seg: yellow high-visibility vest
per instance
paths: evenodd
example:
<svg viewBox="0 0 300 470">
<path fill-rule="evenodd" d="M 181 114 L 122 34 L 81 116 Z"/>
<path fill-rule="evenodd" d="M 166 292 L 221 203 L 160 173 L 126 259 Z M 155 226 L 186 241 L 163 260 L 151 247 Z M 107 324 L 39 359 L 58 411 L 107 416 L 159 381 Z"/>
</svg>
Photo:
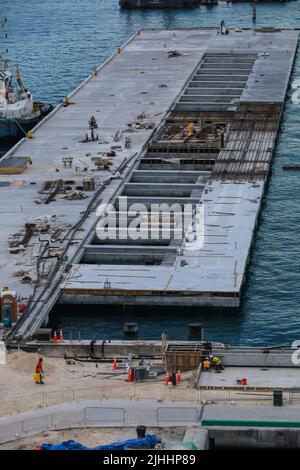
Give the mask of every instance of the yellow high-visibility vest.
<svg viewBox="0 0 300 470">
<path fill-rule="evenodd" d="M 221 365 L 221 360 L 217 357 L 213 357 L 213 359 L 212 359 L 215 364 L 217 365 Z"/>
</svg>

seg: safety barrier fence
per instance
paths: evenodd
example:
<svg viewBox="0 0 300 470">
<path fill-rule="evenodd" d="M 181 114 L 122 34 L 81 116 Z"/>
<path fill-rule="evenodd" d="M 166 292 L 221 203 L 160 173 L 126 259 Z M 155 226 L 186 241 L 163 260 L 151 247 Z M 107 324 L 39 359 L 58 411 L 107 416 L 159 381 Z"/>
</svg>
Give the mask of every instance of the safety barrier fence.
<svg viewBox="0 0 300 470">
<path fill-rule="evenodd" d="M 272 391 L 234 390 L 207 389 L 181 388 L 180 387 L 172 388 L 166 387 L 162 385 L 160 391 L 154 390 L 151 385 L 131 384 L 122 388 L 109 385 L 102 385 L 94 387 L 41 392 L 32 394 L 28 396 L 0 402 L 0 416 L 8 416 L 35 409 L 42 408 L 69 402 L 74 402 L 82 400 L 128 399 L 129 400 L 155 400 L 177 402 L 203 403 L 220 401 L 225 402 L 234 401 L 266 403 L 272 401 Z M 291 403 L 300 400 L 300 393 L 284 392 L 284 403 Z"/>
<path fill-rule="evenodd" d="M 89 427 L 125 427 L 143 425 L 156 427 L 198 425 L 200 418 L 200 408 L 189 406 L 176 407 L 170 406 L 158 406 L 157 408 L 141 409 L 115 407 L 79 406 L 78 409 L 56 411 L 52 413 L 45 409 L 36 416 L 30 417 L 15 416 L 7 423 L 0 422 L 0 443 L 3 443 L 46 431 L 70 428 Z M 45 442 L 48 440 L 45 435 Z"/>
</svg>

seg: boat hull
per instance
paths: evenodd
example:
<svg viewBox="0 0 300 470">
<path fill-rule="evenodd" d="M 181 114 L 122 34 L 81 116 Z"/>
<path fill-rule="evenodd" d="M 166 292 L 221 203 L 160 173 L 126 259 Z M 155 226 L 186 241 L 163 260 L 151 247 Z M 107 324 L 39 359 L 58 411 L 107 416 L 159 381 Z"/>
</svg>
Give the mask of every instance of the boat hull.
<svg viewBox="0 0 300 470">
<path fill-rule="evenodd" d="M 13 121 L 9 119 L 0 118 L 0 141 L 13 140 L 18 138 L 20 132 L 21 132 L 16 123 Z"/>
<path fill-rule="evenodd" d="M 52 105 L 44 105 L 39 116 L 35 116 L 31 118 L 27 119 L 22 118 L 20 119 L 14 119 L 0 118 L 0 142 L 14 142 L 25 136 L 25 133 L 32 129 L 39 121 L 53 109 Z"/>
</svg>

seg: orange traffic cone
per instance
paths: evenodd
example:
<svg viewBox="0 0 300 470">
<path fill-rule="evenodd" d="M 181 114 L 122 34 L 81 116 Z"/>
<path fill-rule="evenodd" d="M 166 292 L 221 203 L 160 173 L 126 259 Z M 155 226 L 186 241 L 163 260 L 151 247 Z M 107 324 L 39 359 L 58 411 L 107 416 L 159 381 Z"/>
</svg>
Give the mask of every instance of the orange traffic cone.
<svg viewBox="0 0 300 470">
<path fill-rule="evenodd" d="M 22 303 L 19 307 L 19 312 L 20 314 L 23 313 L 26 307 L 26 304 Z"/>
<path fill-rule="evenodd" d="M 63 342 L 64 341 L 62 329 L 60 329 L 60 342 Z"/>
<path fill-rule="evenodd" d="M 176 380 L 177 384 L 180 384 L 181 380 L 181 374 L 179 369 L 178 369 L 176 377 Z"/>
<path fill-rule="evenodd" d="M 168 385 L 169 383 L 170 378 L 169 375 L 169 370 L 167 370 L 165 380 L 165 385 Z"/>
<path fill-rule="evenodd" d="M 113 370 L 117 370 L 118 369 L 117 364 L 117 359 L 115 358 L 114 357 Z"/>
<path fill-rule="evenodd" d="M 57 334 L 55 330 L 54 332 L 53 343 L 57 343 L 58 341 Z"/>
<path fill-rule="evenodd" d="M 133 382 L 133 371 L 131 367 L 129 370 L 128 378 L 128 382 Z"/>
</svg>

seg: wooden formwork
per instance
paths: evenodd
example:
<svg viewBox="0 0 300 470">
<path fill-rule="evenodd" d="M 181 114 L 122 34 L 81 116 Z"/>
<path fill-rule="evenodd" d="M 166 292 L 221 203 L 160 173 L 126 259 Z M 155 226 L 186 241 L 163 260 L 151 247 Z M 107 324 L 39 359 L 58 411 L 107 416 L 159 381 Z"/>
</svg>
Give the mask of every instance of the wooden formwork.
<svg viewBox="0 0 300 470">
<path fill-rule="evenodd" d="M 185 371 L 194 369 L 198 368 L 200 363 L 205 357 L 210 355 L 210 350 L 205 349 L 201 343 L 187 343 L 184 345 L 168 345 L 167 349 L 165 353 L 165 361 L 167 368 L 172 371 L 175 369 L 180 369 L 181 371 Z"/>
</svg>

